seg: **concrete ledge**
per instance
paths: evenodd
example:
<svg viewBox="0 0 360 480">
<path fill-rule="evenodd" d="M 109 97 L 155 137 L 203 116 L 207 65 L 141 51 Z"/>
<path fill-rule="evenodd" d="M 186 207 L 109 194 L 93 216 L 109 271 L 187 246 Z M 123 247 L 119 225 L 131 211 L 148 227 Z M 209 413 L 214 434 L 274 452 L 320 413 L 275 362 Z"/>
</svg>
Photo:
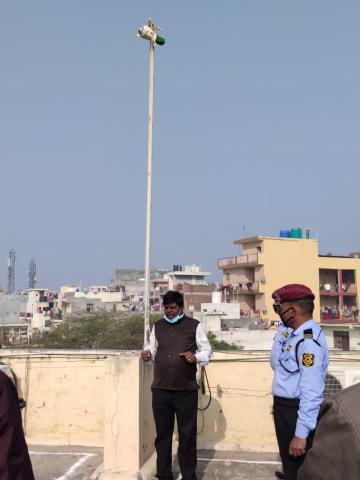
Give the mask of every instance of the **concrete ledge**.
<svg viewBox="0 0 360 480">
<path fill-rule="evenodd" d="M 133 479 L 140 480 L 153 478 L 155 462 L 153 456 L 154 449 L 153 444 L 155 435 L 151 404 L 152 365 L 143 363 L 137 356 L 132 358 L 109 358 L 106 363 L 105 378 L 105 424 L 104 459 L 104 470 L 100 475 L 100 480 L 128 480 Z"/>
</svg>

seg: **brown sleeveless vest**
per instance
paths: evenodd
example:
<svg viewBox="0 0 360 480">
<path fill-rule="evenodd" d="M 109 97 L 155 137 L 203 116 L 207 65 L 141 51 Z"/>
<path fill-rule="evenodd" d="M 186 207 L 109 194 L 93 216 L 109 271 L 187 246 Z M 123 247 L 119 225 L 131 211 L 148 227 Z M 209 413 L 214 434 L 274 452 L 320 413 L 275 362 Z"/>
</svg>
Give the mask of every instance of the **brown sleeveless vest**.
<svg viewBox="0 0 360 480">
<path fill-rule="evenodd" d="M 184 316 L 177 322 L 172 324 L 163 319 L 160 320 L 155 323 L 155 336 L 158 343 L 158 346 L 154 361 L 154 377 L 152 387 L 154 389 L 179 390 L 197 390 L 196 373 L 196 364 L 189 364 L 184 357 L 180 357 L 179 353 L 190 351 L 195 354 L 196 352 L 196 330 L 199 322 L 192 318 Z"/>
</svg>

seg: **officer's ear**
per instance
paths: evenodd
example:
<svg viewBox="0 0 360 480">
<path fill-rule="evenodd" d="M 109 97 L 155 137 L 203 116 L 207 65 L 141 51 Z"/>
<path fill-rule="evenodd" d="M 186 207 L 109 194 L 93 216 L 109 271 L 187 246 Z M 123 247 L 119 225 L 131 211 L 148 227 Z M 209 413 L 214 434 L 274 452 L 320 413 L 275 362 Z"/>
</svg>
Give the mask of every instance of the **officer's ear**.
<svg viewBox="0 0 360 480">
<path fill-rule="evenodd" d="M 294 310 L 296 314 L 301 313 L 302 311 L 301 307 L 297 303 L 293 303 L 292 305 L 291 303 L 291 306 Z"/>
</svg>

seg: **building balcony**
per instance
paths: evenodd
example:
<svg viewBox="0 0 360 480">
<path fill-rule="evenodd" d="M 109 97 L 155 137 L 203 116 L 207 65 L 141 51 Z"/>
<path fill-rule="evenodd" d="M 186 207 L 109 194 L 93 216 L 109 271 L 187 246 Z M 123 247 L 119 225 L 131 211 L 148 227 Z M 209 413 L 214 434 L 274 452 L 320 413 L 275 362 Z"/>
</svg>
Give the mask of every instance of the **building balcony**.
<svg viewBox="0 0 360 480">
<path fill-rule="evenodd" d="M 358 323 L 358 313 L 355 312 L 351 310 L 347 310 L 343 312 L 342 313 L 338 311 L 336 312 L 321 312 L 321 316 L 320 316 L 322 324 L 323 323 Z"/>
<path fill-rule="evenodd" d="M 257 253 L 248 254 L 240 255 L 232 257 L 224 258 L 218 260 L 218 268 L 222 269 L 237 268 L 242 266 L 246 267 L 255 266 L 259 264 L 259 257 Z"/>
<path fill-rule="evenodd" d="M 234 295 L 236 296 L 246 294 L 254 294 L 259 293 L 259 282 L 257 281 L 250 281 L 248 282 L 244 282 L 236 284 L 233 284 L 225 286 L 225 290 L 227 295 Z"/>
<path fill-rule="evenodd" d="M 357 291 L 356 284 L 354 283 L 343 283 L 339 289 L 339 284 L 321 283 L 320 286 L 320 295 L 323 296 L 337 296 L 341 295 L 346 296 L 355 296 L 357 295 Z"/>
</svg>

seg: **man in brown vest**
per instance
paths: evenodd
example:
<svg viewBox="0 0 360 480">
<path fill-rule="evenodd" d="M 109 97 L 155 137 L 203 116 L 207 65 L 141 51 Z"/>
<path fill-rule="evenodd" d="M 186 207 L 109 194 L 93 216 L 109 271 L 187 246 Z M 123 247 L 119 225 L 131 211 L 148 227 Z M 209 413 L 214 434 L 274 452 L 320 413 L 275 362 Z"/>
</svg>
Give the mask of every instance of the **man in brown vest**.
<svg viewBox="0 0 360 480">
<path fill-rule="evenodd" d="M 149 343 L 141 354 L 142 361 L 154 360 L 154 377 L 152 387 L 153 400 L 152 404 L 156 430 L 155 446 L 157 454 L 157 478 L 161 480 L 173 480 L 172 469 L 172 440 L 175 416 L 177 421 L 179 437 L 178 457 L 182 480 L 196 480 L 196 471 L 197 459 L 196 448 L 198 388 L 196 380 L 196 362 L 203 366 L 207 364 L 211 355 L 211 347 L 204 331 L 199 321 L 184 315 L 183 310 L 184 304 L 183 295 L 175 291 L 169 291 L 163 296 L 164 317 L 156 322 L 152 330 Z"/>
</svg>

